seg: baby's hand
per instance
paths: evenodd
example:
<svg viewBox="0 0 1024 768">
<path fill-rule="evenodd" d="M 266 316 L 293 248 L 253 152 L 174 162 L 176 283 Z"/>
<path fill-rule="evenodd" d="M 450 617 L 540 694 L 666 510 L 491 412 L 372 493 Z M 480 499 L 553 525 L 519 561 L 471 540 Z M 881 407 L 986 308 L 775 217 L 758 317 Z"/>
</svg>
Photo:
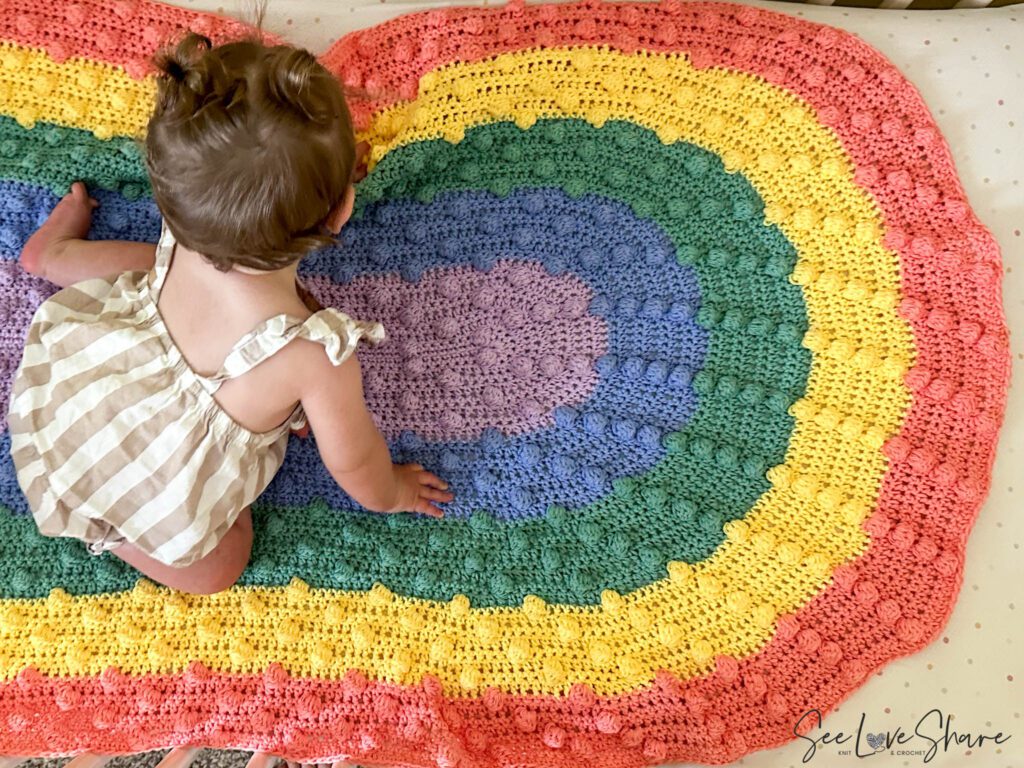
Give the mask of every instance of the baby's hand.
<svg viewBox="0 0 1024 768">
<path fill-rule="evenodd" d="M 448 502 L 454 498 L 453 494 L 447 491 L 447 483 L 418 464 L 394 465 L 395 479 L 398 485 L 398 500 L 393 508 L 388 512 L 415 512 L 438 518 L 443 517 L 443 511 L 431 501 Z"/>
<path fill-rule="evenodd" d="M 368 142 L 364 141 L 360 141 L 356 147 L 356 162 L 353 171 L 353 183 L 361 181 L 367 174 L 367 168 L 370 152 L 370 146 Z"/>
</svg>

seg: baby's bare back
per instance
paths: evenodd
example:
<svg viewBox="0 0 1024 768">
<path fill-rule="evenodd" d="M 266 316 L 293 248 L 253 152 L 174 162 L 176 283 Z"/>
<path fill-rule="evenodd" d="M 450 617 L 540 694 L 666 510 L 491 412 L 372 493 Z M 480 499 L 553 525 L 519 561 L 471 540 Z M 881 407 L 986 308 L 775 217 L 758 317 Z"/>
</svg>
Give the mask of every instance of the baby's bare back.
<svg viewBox="0 0 1024 768">
<path fill-rule="evenodd" d="M 313 313 L 296 291 L 293 271 L 262 275 L 251 275 L 238 272 L 220 273 L 193 253 L 178 247 L 159 300 L 159 311 L 175 343 L 192 369 L 202 376 L 214 376 L 236 343 L 265 320 L 283 312 L 305 320 Z M 256 433 L 269 431 L 285 422 L 299 401 L 296 373 L 303 369 L 302 358 L 320 347 L 298 338 L 246 373 L 224 382 L 215 394 L 215 399 L 224 411 L 243 427 Z"/>
</svg>

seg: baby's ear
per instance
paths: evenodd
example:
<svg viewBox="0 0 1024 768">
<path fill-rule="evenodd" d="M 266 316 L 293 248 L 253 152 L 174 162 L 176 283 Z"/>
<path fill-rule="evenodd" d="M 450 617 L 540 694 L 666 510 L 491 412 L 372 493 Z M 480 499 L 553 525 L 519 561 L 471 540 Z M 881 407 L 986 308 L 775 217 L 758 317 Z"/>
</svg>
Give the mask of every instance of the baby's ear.
<svg viewBox="0 0 1024 768">
<path fill-rule="evenodd" d="M 355 190 L 354 186 L 350 184 L 347 188 L 344 196 L 331 210 L 325 222 L 325 226 L 335 235 L 339 234 L 340 230 L 350 217 L 352 213 L 354 204 Z"/>
</svg>

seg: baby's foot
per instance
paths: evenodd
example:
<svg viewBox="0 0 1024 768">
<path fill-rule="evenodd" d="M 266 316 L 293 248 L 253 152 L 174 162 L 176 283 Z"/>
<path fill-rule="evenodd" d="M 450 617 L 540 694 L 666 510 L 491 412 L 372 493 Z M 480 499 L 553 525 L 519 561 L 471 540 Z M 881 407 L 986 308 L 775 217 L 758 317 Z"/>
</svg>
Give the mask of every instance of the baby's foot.
<svg viewBox="0 0 1024 768">
<path fill-rule="evenodd" d="M 28 239 L 20 255 L 19 262 L 25 271 L 44 278 L 48 261 L 58 254 L 64 242 L 75 239 L 84 239 L 90 228 L 93 209 L 99 206 L 99 202 L 88 195 L 85 185 L 81 182 L 76 182 L 72 185 L 71 192 L 60 200 L 41 227 Z"/>
</svg>

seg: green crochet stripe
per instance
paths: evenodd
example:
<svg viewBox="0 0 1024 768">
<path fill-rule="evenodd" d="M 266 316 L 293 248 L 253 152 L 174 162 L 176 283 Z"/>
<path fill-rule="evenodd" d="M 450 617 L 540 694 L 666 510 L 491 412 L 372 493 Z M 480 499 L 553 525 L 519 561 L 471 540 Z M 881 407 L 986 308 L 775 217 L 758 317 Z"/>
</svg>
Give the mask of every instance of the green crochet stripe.
<svg viewBox="0 0 1024 768">
<path fill-rule="evenodd" d="M 799 344 L 807 324 L 800 289 L 786 280 L 795 260 L 795 250 L 776 227 L 764 225 L 759 197 L 741 174 L 727 174 L 718 159 L 690 144 L 662 145 L 653 133 L 628 123 L 610 122 L 599 130 L 579 120 L 550 120 L 523 132 L 508 122 L 475 128 L 456 146 L 437 139 L 399 148 L 389 154 L 359 186 L 357 216 L 372 202 L 412 197 L 427 201 L 443 190 L 488 189 L 503 195 L 519 187 L 557 187 L 574 196 L 593 194 L 618 200 L 659 225 L 675 245 L 679 258 L 695 268 L 704 299 L 697 319 L 711 331 L 705 367 L 694 379 L 700 406 L 688 425 L 669 439 L 666 457 L 643 476 L 617 480 L 612 494 L 586 507 L 568 512 L 552 508 L 544 519 L 502 524 L 482 513 L 466 520 L 424 521 L 410 517 L 340 514 L 317 505 L 304 509 L 282 509 L 253 504 L 256 545 L 241 585 L 282 586 L 297 576 L 315 587 L 363 591 L 379 581 L 401 594 L 442 601 L 462 593 L 478 606 L 511 606 L 530 593 L 559 604 L 597 604 L 604 588 L 628 592 L 665 577 L 669 560 L 700 561 L 712 554 L 723 539 L 723 523 L 743 517 L 768 487 L 764 470 L 783 461 L 793 424 L 787 407 L 804 392 L 811 356 Z M 5 516 L 0 520 L 0 564 L 6 559 L 3 542 L 31 540 L 33 549 L 17 566 L 8 562 L 0 586 L 4 597 L 38 597 L 57 585 L 74 595 L 128 590 L 138 575 L 112 557 L 91 558 L 78 543 L 46 539 L 35 533 L 31 521 Z M 747 326 L 736 310 L 767 320 Z"/>
<path fill-rule="evenodd" d="M 135 141 L 126 137 L 115 137 L 106 141 L 96 138 L 91 132 L 40 122 L 32 130 L 26 130 L 12 118 L 0 116 L 0 178 L 43 186 L 60 197 L 67 193 L 73 181 L 82 180 L 89 186 L 115 191 L 130 200 L 153 195 L 139 148 Z"/>
</svg>

